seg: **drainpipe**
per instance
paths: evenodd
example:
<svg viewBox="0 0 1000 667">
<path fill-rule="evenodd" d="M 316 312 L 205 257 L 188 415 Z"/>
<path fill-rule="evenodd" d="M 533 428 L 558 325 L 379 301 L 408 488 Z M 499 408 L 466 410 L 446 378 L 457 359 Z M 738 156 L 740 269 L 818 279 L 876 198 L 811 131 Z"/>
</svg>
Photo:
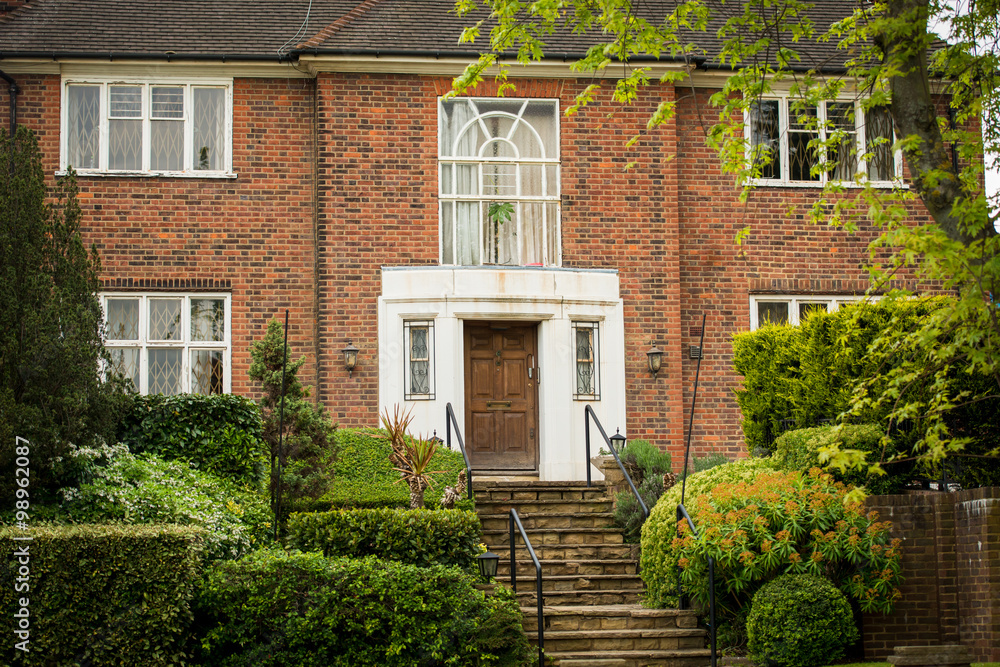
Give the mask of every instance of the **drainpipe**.
<svg viewBox="0 0 1000 667">
<path fill-rule="evenodd" d="M 8 89 L 10 97 L 10 136 L 13 137 L 16 130 L 16 106 L 17 96 L 20 90 L 14 79 L 0 69 L 0 77 L 8 83 Z"/>
</svg>

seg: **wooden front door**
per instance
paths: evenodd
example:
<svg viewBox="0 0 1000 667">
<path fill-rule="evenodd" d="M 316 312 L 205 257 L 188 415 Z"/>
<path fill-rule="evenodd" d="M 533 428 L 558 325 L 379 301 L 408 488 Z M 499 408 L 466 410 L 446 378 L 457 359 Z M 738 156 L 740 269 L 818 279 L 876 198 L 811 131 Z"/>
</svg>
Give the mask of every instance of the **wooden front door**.
<svg viewBox="0 0 1000 667">
<path fill-rule="evenodd" d="M 538 464 L 537 376 L 537 325 L 472 323 L 467 322 L 464 329 L 466 405 L 466 426 L 470 459 L 473 469 L 481 471 L 536 471 Z"/>
</svg>

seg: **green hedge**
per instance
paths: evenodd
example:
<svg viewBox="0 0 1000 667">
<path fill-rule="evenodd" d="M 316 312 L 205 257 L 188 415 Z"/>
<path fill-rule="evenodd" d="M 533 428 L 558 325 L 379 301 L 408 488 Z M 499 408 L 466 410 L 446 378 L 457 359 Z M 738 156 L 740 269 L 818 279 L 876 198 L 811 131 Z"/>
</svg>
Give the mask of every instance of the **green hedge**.
<svg viewBox="0 0 1000 667">
<path fill-rule="evenodd" d="M 317 553 L 294 553 L 260 552 L 240 561 L 217 563 L 209 572 L 198 602 L 198 627 L 204 663 L 226 667 L 240 666 L 363 667 L 406 667 L 450 665 L 529 665 L 532 655 L 521 625 L 521 613 L 515 596 L 502 588 L 494 598 L 484 598 L 470 577 L 456 568 L 437 566 L 427 568 L 376 559 L 328 559 Z"/>
<path fill-rule="evenodd" d="M 15 528 L 0 528 L 0 548 L 6 556 L 0 562 L 0 608 L 4 610 L 0 627 L 8 657 L 14 642 L 13 613 L 20 608 L 20 598 L 27 598 L 30 624 L 29 652 L 13 651 L 13 665 L 170 665 L 182 662 L 192 616 L 191 606 L 197 582 L 201 575 L 201 544 L 203 531 L 194 527 L 85 525 L 30 528 L 31 543 L 13 539 L 26 533 Z M 15 591 L 14 580 L 21 565 L 10 555 L 26 545 L 29 551 L 29 591 Z"/>
<path fill-rule="evenodd" d="M 370 508 L 387 507 L 409 507 L 409 487 L 400 481 L 400 474 L 394 470 L 389 458 L 391 446 L 384 430 L 369 428 L 358 429 L 338 429 L 335 435 L 337 458 L 332 467 L 331 488 L 321 499 L 295 508 L 304 511 L 320 511 L 342 507 Z M 425 493 L 425 504 L 430 508 L 438 507 L 445 487 L 455 485 L 460 470 L 464 469 L 464 459 L 459 451 L 450 451 L 442 445 L 432 459 L 430 471 L 444 471 L 430 476 L 435 484 Z M 463 509 L 473 509 L 471 501 L 463 500 L 456 506 Z"/>
<path fill-rule="evenodd" d="M 265 474 L 265 450 L 262 439 L 262 425 L 259 407 L 251 399 L 231 394 L 208 395 L 186 394 L 167 396 L 157 395 L 136 396 L 131 412 L 124 419 L 119 430 L 119 440 L 135 453 L 148 452 L 166 459 L 182 459 L 195 467 L 225 478 L 257 486 L 263 481 Z"/>
<path fill-rule="evenodd" d="M 291 515 L 288 525 L 288 543 L 291 547 L 305 551 L 319 551 L 329 557 L 349 557 L 358 558 L 371 555 L 379 558 L 424 566 L 436 564 L 455 566 L 468 570 L 474 569 L 477 546 L 482 540 L 482 530 L 477 514 L 463 510 L 411 510 L 383 508 L 342 510 L 322 513 L 299 513 Z"/>
</svg>

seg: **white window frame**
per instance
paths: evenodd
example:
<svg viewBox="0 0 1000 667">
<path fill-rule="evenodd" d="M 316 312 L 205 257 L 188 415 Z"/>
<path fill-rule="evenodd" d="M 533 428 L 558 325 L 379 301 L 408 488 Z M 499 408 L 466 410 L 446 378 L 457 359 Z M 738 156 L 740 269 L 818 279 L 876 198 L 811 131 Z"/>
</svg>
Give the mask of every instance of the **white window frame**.
<svg viewBox="0 0 1000 667">
<path fill-rule="evenodd" d="M 790 180 L 789 137 L 790 119 L 798 113 L 793 108 L 795 101 L 789 94 L 774 93 L 754 100 L 752 104 L 769 101 L 777 101 L 779 112 L 779 161 L 782 178 L 768 178 L 760 177 L 751 180 L 750 185 L 794 187 L 824 187 L 830 180 L 849 187 L 858 185 L 853 181 L 839 181 L 831 178 L 828 172 L 822 169 L 818 180 Z M 861 102 L 852 96 L 823 101 L 817 106 L 818 126 L 815 132 L 822 141 L 827 140 L 827 102 L 841 103 L 850 102 L 854 104 L 856 151 L 858 162 L 856 173 L 863 179 L 867 176 L 867 166 L 863 157 L 866 152 L 865 121 L 865 111 Z M 903 159 L 901 150 L 897 148 L 893 150 L 893 167 L 894 177 L 889 180 L 873 180 L 869 183 L 875 187 L 905 187 L 902 178 Z M 749 165 L 752 158 L 753 142 L 752 115 L 748 109 L 744 116 L 745 157 Z M 824 161 L 827 157 L 823 155 L 819 158 Z"/>
<path fill-rule="evenodd" d="M 403 323 L 403 357 L 404 363 L 403 376 L 404 400 L 410 401 L 431 400 L 436 399 L 435 366 L 435 323 L 433 319 L 406 319 Z M 411 354 L 412 348 L 411 333 L 414 328 L 427 328 L 427 356 L 428 370 L 427 374 L 428 392 L 413 392 L 411 382 Z"/>
<path fill-rule="evenodd" d="M 760 328 L 758 303 L 788 303 L 788 320 L 787 324 L 796 325 L 800 324 L 799 310 L 801 305 L 808 304 L 825 304 L 828 312 L 835 312 L 843 305 L 859 302 L 867 298 L 863 295 L 800 294 L 796 295 L 768 294 L 750 295 L 750 331 Z"/>
<path fill-rule="evenodd" d="M 100 295 L 105 324 L 107 321 L 107 300 L 112 299 L 139 299 L 138 340 L 112 339 L 110 330 L 104 344 L 107 350 L 139 348 L 139 394 L 148 394 L 148 362 L 150 349 L 182 349 L 180 393 L 191 393 L 191 378 L 190 357 L 193 350 L 223 351 L 223 393 L 231 393 L 232 363 L 231 359 L 232 303 L 231 294 L 212 292 L 105 292 Z M 191 299 L 220 299 L 224 301 L 224 336 L 222 341 L 191 341 Z M 180 328 L 183 335 L 177 341 L 153 341 L 149 339 L 148 325 L 149 299 L 182 299 Z"/>
<path fill-rule="evenodd" d="M 66 77 L 62 80 L 61 91 L 60 174 L 72 166 L 78 174 L 92 176 L 158 176 L 200 178 L 235 178 L 232 168 L 233 162 L 233 78 L 173 77 L 87 77 Z M 151 170 L 151 163 L 151 91 L 152 87 L 182 87 L 184 91 L 184 150 L 182 170 Z M 109 168 L 110 106 L 110 87 L 117 86 L 142 86 L 142 157 L 142 167 L 138 170 L 113 170 Z M 218 88 L 224 90 L 224 105 L 223 132 L 225 153 L 221 170 L 199 170 L 194 168 L 193 125 L 191 115 L 193 108 L 193 90 L 197 88 Z M 99 166 L 95 168 L 82 168 L 68 164 L 69 110 L 69 87 L 74 85 L 99 86 Z"/>
<path fill-rule="evenodd" d="M 465 97 L 452 100 L 438 99 L 438 148 L 439 238 L 439 264 L 462 266 L 458 262 L 459 234 L 457 220 L 457 203 L 462 201 L 489 202 L 512 202 L 517 209 L 524 204 L 542 204 L 544 222 L 542 232 L 543 256 L 553 257 L 555 262 L 544 265 L 559 267 L 562 261 L 561 226 L 561 125 L 559 100 L 550 98 L 499 98 Z M 494 102 L 498 101 L 523 103 L 518 115 L 501 112 L 478 112 L 467 124 L 482 123 L 484 118 L 496 115 L 520 120 L 529 103 L 543 103 L 552 104 L 554 109 L 555 155 L 538 158 L 521 157 L 488 159 L 482 156 L 478 158 L 443 155 L 443 138 L 440 134 L 444 102 L 470 102 L 473 106 L 478 102 Z M 457 165 L 468 164 L 477 166 L 478 190 L 483 181 L 483 167 L 489 164 L 503 164 L 514 165 L 516 169 L 516 194 L 491 197 L 481 192 L 477 194 L 457 194 Z M 542 165 L 542 195 L 521 195 L 521 165 Z M 452 244 L 452 261 L 445 263 L 445 221 L 447 204 L 451 204 L 453 219 L 451 224 Z M 556 248 L 550 250 L 547 230 L 549 222 L 546 203 L 554 205 L 555 209 L 554 233 Z M 520 242 L 522 237 L 521 216 L 516 214 L 519 262 L 511 266 L 523 265 Z M 547 194 L 547 167 L 554 167 L 555 179 L 554 194 Z M 446 165 L 451 165 L 452 182 L 446 188 L 445 181 Z M 491 265 L 485 260 L 486 252 L 484 248 L 479 248 L 479 265 Z M 522 121 L 537 134 L 535 129 L 526 121 Z M 518 127 L 516 123 L 510 134 Z"/>
<path fill-rule="evenodd" d="M 573 320 L 571 328 L 572 341 L 572 377 L 573 399 L 577 401 L 601 401 L 601 371 L 600 321 Z M 588 393 L 580 393 L 578 378 L 580 361 L 577 344 L 577 335 L 579 330 L 587 330 L 591 332 L 592 338 L 592 362 L 593 368 L 592 391 Z"/>
</svg>

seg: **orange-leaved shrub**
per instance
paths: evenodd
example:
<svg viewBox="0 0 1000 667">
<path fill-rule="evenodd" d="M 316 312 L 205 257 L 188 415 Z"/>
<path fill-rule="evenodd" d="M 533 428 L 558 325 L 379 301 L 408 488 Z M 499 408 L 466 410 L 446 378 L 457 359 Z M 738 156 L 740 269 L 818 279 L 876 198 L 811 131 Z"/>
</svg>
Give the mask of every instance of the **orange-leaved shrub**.
<svg viewBox="0 0 1000 667">
<path fill-rule="evenodd" d="M 748 607 L 756 590 L 780 574 L 809 574 L 826 577 L 849 598 L 856 600 L 862 611 L 888 613 L 899 596 L 900 570 L 899 541 L 889 537 L 889 522 L 880 522 L 876 512 L 867 512 L 858 504 L 845 504 L 846 487 L 815 467 L 807 473 L 763 471 L 750 479 L 723 483 L 692 500 L 687 506 L 699 532 L 696 538 L 686 523 L 679 523 L 672 543 L 681 571 L 681 581 L 692 598 L 707 607 L 708 597 L 707 558 L 715 558 L 716 601 L 724 615 L 736 615 Z"/>
</svg>

